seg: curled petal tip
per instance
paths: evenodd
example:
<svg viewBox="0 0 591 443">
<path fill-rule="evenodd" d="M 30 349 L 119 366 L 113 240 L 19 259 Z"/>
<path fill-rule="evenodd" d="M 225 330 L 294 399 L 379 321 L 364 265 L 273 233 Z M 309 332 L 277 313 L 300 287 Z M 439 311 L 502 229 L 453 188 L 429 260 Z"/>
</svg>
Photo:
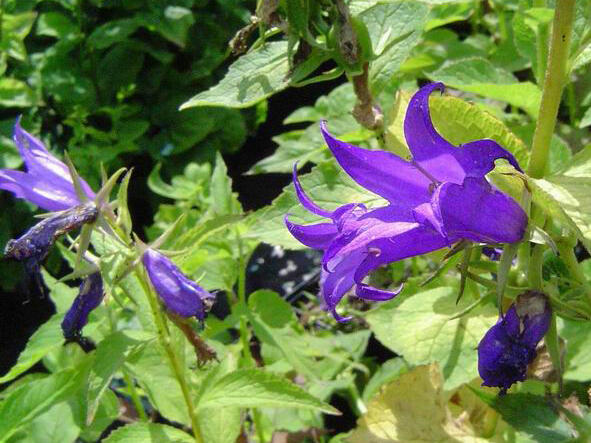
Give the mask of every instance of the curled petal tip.
<svg viewBox="0 0 591 443">
<path fill-rule="evenodd" d="M 310 212 L 320 216 L 329 218 L 332 216 L 332 212 L 324 210 L 315 204 L 307 195 L 304 191 L 299 180 L 297 172 L 297 164 L 295 162 L 292 176 L 293 178 L 293 182 L 296 192 L 297 197 L 301 204 Z"/>
<path fill-rule="evenodd" d="M 375 301 L 384 301 L 389 300 L 397 296 L 403 289 L 404 285 L 402 284 L 397 288 L 395 290 L 391 291 L 384 290 L 372 287 L 363 283 L 358 283 L 356 286 L 356 295 L 361 298 L 368 300 Z"/>
</svg>

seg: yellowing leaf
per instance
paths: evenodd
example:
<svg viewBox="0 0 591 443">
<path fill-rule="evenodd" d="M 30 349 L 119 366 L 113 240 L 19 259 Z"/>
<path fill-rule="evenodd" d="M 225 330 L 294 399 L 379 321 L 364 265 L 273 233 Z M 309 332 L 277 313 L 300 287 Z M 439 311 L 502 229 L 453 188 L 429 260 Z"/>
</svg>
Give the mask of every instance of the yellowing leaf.
<svg viewBox="0 0 591 443">
<path fill-rule="evenodd" d="M 468 420 L 455 420 L 449 408 L 443 389 L 443 379 L 437 363 L 417 367 L 391 383 L 369 403 L 367 413 L 358 420 L 358 427 L 351 433 L 348 443 L 425 442 L 484 442 L 490 440 L 478 437 Z"/>
</svg>

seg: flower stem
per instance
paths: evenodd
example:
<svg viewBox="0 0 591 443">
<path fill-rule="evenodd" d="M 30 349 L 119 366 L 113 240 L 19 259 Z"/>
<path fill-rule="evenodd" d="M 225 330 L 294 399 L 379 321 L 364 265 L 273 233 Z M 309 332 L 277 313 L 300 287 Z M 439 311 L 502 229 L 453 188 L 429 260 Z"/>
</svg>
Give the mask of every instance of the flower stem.
<svg viewBox="0 0 591 443">
<path fill-rule="evenodd" d="M 140 421 L 147 422 L 148 418 L 142 404 L 140 396 L 138 394 L 133 381 L 127 370 L 123 368 L 122 370 L 123 378 L 126 384 L 128 393 L 130 396 L 133 404 L 138 414 Z"/>
<path fill-rule="evenodd" d="M 533 139 L 531 154 L 527 173 L 534 178 L 540 178 L 544 176 L 547 165 L 551 138 L 555 128 L 558 110 L 566 78 L 568 57 L 573 24 L 575 0 L 557 0 L 554 15 L 548 60 L 543 86 L 541 103 Z"/>
<path fill-rule="evenodd" d="M 195 440 L 198 443 L 204 443 L 201 434 L 193 402 L 189 388 L 185 378 L 183 369 L 171 344 L 171 337 L 162 312 L 155 294 L 141 271 L 135 270 L 136 274 L 148 299 L 157 330 L 159 341 L 167 355 L 171 369 L 180 386 L 190 419 Z"/>
<path fill-rule="evenodd" d="M 556 314 L 552 314 L 550 325 L 545 337 L 545 343 L 553 365 L 558 374 L 559 395 L 562 395 L 563 387 L 563 381 L 562 376 L 563 372 L 562 367 L 562 363 L 560 353 L 560 346 L 558 334 L 557 329 L 556 318 Z"/>
</svg>

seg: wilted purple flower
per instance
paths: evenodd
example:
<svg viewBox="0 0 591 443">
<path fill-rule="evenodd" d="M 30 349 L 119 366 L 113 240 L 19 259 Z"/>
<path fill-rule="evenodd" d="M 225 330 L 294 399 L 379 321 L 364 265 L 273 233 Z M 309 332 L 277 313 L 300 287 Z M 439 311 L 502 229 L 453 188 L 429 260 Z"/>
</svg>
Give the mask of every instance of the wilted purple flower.
<svg viewBox="0 0 591 443">
<path fill-rule="evenodd" d="M 87 223 L 91 223 L 95 221 L 98 214 L 98 210 L 96 206 L 92 201 L 79 205 L 67 210 L 59 212 L 42 220 L 17 239 L 12 239 L 7 242 L 4 253 L 6 257 L 15 259 L 21 261 L 25 261 L 25 267 L 29 273 L 38 273 L 40 265 L 59 236 L 78 228 Z"/>
<path fill-rule="evenodd" d="M 321 122 L 321 130 L 328 145 L 339 164 L 357 183 L 388 200 L 387 206 L 369 210 L 360 204 L 347 204 L 331 212 L 318 207 L 305 194 L 300 184 L 294 166 L 294 183 L 299 200 L 310 212 L 328 218 L 331 222 L 305 226 L 293 224 L 286 218 L 286 224 L 293 236 L 305 245 L 324 251 L 321 279 L 321 295 L 327 308 L 340 320 L 334 308 L 346 292 L 354 286 L 356 296 L 371 300 L 386 300 L 398 294 L 401 290 L 391 292 L 373 288 L 363 283 L 363 279 L 373 270 L 382 265 L 438 249 L 463 239 L 487 243 L 513 243 L 522 239 L 527 223 L 527 215 L 512 198 L 491 186 L 484 176 L 494 168 L 495 159 L 504 158 L 517 169 L 521 170 L 514 156 L 492 140 L 486 139 L 471 142 L 459 147 L 454 146 L 441 137 L 432 126 L 428 104 L 429 95 L 436 89 L 443 91 L 443 83 L 434 83 L 421 88 L 410 100 L 404 123 L 405 137 L 413 158 L 409 162 L 389 152 L 368 150 L 337 140 L 327 131 L 325 122 Z"/>
<path fill-rule="evenodd" d="M 478 363 L 479 373 L 483 381 L 482 385 L 501 388 L 500 394 L 504 394 L 511 385 L 526 378 L 527 366 L 536 358 L 536 348 L 538 343 L 544 336 L 548 330 L 551 318 L 551 307 L 543 293 L 528 292 L 520 295 L 504 316 L 485 334 L 478 347 Z"/>
<path fill-rule="evenodd" d="M 15 125 L 13 139 L 24 162 L 27 172 L 18 171 L 7 169 L 0 169 L 0 188 L 14 193 L 17 198 L 25 199 L 47 211 L 58 211 L 68 209 L 81 203 L 76 194 L 69 169 L 66 165 L 51 154 L 39 140 L 21 128 L 19 120 Z M 86 182 L 80 179 L 81 187 L 90 200 L 96 196 Z"/>
<path fill-rule="evenodd" d="M 103 282 L 100 273 L 96 272 L 87 276 L 81 283 L 78 295 L 62 321 L 61 325 L 65 339 L 72 339 L 79 336 L 83 327 L 87 324 L 89 313 L 99 306 L 104 297 Z"/>
<path fill-rule="evenodd" d="M 149 278 L 156 292 L 168 310 L 180 316 L 185 317 L 195 316 L 201 320 L 204 318 L 206 309 L 208 309 L 215 296 L 204 289 L 196 283 L 185 276 L 181 271 L 171 260 L 155 250 L 148 248 L 144 253 L 142 259 Z"/>
</svg>

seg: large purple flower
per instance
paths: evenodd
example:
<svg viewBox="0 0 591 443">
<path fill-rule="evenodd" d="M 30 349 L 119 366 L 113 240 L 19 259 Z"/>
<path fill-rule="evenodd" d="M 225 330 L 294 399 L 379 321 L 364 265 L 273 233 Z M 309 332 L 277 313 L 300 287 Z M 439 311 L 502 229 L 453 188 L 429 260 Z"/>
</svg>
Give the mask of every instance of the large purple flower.
<svg viewBox="0 0 591 443">
<path fill-rule="evenodd" d="M 77 196 L 68 167 L 50 153 L 40 141 L 22 129 L 18 120 L 14 130 L 14 141 L 24 162 L 27 171 L 23 172 L 7 169 L 0 169 L 0 188 L 14 193 L 17 198 L 25 199 L 47 211 L 58 211 L 68 209 L 81 203 Z M 80 180 L 83 190 L 90 200 L 94 199 L 95 194 L 84 180 Z"/>
<path fill-rule="evenodd" d="M 536 356 L 536 348 L 538 343 L 544 336 L 549 328 L 551 317 L 551 308 L 544 294 L 534 292 L 529 292 L 520 295 L 517 300 L 492 328 L 488 330 L 478 346 L 478 368 L 484 386 L 499 387 L 503 395 L 513 383 L 525 380 L 528 364 L 532 362 Z"/>
<path fill-rule="evenodd" d="M 522 240 L 527 223 L 527 215 L 512 198 L 491 186 L 484 176 L 494 168 L 496 159 L 505 159 L 517 169 L 521 170 L 514 156 L 492 140 L 486 139 L 471 142 L 458 147 L 452 145 L 437 133 L 431 121 L 428 104 L 429 95 L 435 90 L 444 91 L 443 83 L 432 83 L 420 89 L 410 100 L 404 123 L 405 136 L 412 155 L 412 161 L 407 161 L 389 152 L 368 150 L 337 140 L 327 130 L 325 122 L 321 122 L 321 130 L 328 146 L 343 169 L 360 185 L 384 198 L 390 203 L 386 206 L 370 210 L 359 204 L 347 204 L 331 212 L 320 208 L 307 197 L 298 180 L 295 166 L 293 176 L 297 195 L 303 206 L 312 213 L 328 218 L 330 222 L 305 226 L 292 224 L 286 216 L 286 225 L 294 237 L 307 246 L 324 250 L 323 267 L 321 278 L 321 295 L 325 305 L 339 320 L 344 320 L 336 314 L 335 307 L 346 292 L 355 286 L 355 295 L 372 300 L 385 300 L 397 295 L 401 290 L 390 292 L 368 286 L 362 281 L 371 271 L 384 264 L 436 250 L 463 239 L 486 243 L 512 243 Z"/>
<path fill-rule="evenodd" d="M 204 318 L 206 310 L 215 297 L 196 283 L 185 276 L 177 266 L 168 258 L 162 254 L 152 249 L 148 248 L 144 253 L 142 259 L 149 278 L 156 292 L 168 310 L 180 316 L 185 317 L 195 316 L 201 320 Z"/>
</svg>

